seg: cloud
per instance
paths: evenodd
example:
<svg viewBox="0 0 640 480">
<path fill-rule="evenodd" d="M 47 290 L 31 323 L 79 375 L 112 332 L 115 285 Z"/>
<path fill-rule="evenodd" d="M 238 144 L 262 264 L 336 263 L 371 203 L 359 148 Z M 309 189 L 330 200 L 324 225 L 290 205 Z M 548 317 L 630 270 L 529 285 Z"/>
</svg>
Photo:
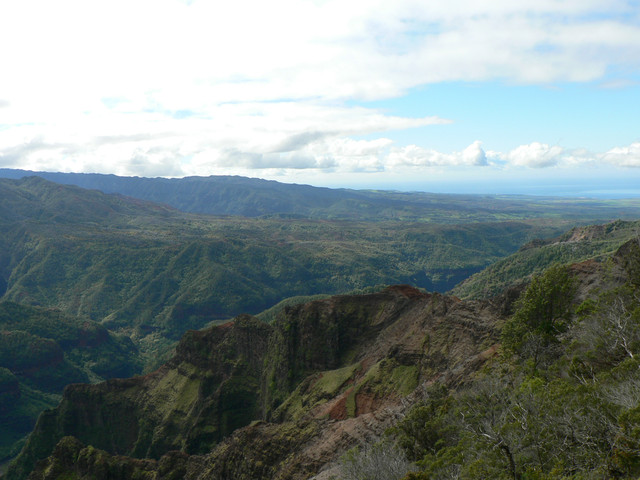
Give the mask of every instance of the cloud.
<svg viewBox="0 0 640 480">
<path fill-rule="evenodd" d="M 299 150 L 312 143 L 332 134 L 331 132 L 301 132 L 290 136 L 282 141 L 271 150 L 274 152 L 290 152 Z"/>
<path fill-rule="evenodd" d="M 224 169 L 243 168 L 247 170 L 278 169 L 382 172 L 403 168 L 490 166 L 495 161 L 516 167 L 541 168 L 589 162 L 636 165 L 633 148 L 609 151 L 604 157 L 534 142 L 508 152 L 486 153 L 478 140 L 459 152 L 443 152 L 416 145 L 398 146 L 386 138 L 393 130 L 418 129 L 452 122 L 427 112 L 418 118 L 393 115 L 381 109 L 358 106 L 362 101 L 400 97 L 411 89 L 436 82 L 500 80 L 509 83 L 598 82 L 616 86 L 634 84 L 629 78 L 609 78 L 608 72 L 636 72 L 640 65 L 640 32 L 634 5 L 624 0 L 523 0 L 518 2 L 461 0 L 443 2 L 367 0 L 294 0 L 215 2 L 204 0 L 149 0 L 88 3 L 81 0 L 23 0 L 0 5 L 0 45 L 12 45 L 0 50 L 0 93 L 0 161 L 3 165 L 33 169 L 93 171 L 131 175 L 209 175 Z"/>
<path fill-rule="evenodd" d="M 522 145 L 506 153 L 490 151 L 487 155 L 513 167 L 525 167 L 539 169 L 554 167 L 571 168 L 592 168 L 596 169 L 608 166 L 619 167 L 640 167 L 640 142 L 635 142 L 627 146 L 615 147 L 603 153 L 595 152 L 584 149 L 567 149 L 560 146 L 552 146 L 538 142 L 534 142 L 530 144 Z"/>
<path fill-rule="evenodd" d="M 457 0 L 441 3 L 407 0 L 326 1 L 278 0 L 267 2 L 241 0 L 231 3 L 196 1 L 190 5 L 170 0 L 115 1 L 91 6 L 78 0 L 24 0 L 0 9 L 4 21 L 0 44 L 21 46 L 2 51 L 3 72 L 15 72 L 0 79 L 1 88 L 26 104 L 44 101 L 54 105 L 74 103 L 73 107 L 91 107 L 102 98 L 115 98 L 174 111 L 203 111 L 221 103 L 319 98 L 324 99 L 378 99 L 401 95 L 410 88 L 434 82 L 503 79 L 508 81 L 537 83 L 598 80 L 612 67 L 635 69 L 640 65 L 640 27 L 633 19 L 631 6 L 625 1 L 559 1 L 479 2 L 472 0 Z"/>
<path fill-rule="evenodd" d="M 640 167 L 640 142 L 635 142 L 628 146 L 624 147 L 617 147 L 610 150 L 604 154 L 601 157 L 604 162 L 617 166 L 628 167 Z"/>
<path fill-rule="evenodd" d="M 483 166 L 489 165 L 488 164 L 486 155 L 484 151 L 481 147 L 481 141 L 476 141 L 466 148 L 462 153 L 462 164 L 466 165 Z"/>
<path fill-rule="evenodd" d="M 461 152 L 445 153 L 439 152 L 435 150 L 422 148 L 415 145 L 411 145 L 403 148 L 395 148 L 388 156 L 388 165 L 396 167 L 422 167 L 445 166 L 484 166 L 488 165 L 486 156 L 480 141 L 475 141 Z"/>
<path fill-rule="evenodd" d="M 534 168 L 542 168 L 556 166 L 561 162 L 564 149 L 558 146 L 551 146 L 537 142 L 526 145 L 522 145 L 505 154 L 497 154 L 498 157 L 512 165 L 519 166 L 524 166 Z"/>
<path fill-rule="evenodd" d="M 250 169 L 277 168 L 324 168 L 354 157 L 354 168 L 373 169 L 372 153 L 364 161 L 364 154 L 352 150 L 369 148 L 349 139 L 354 135 L 373 135 L 394 130 L 428 127 L 437 124 L 446 124 L 450 121 L 433 116 L 414 118 L 387 115 L 380 111 L 356 106 L 328 105 L 316 102 L 284 102 L 261 102 L 231 103 L 218 106 L 206 115 L 185 117 L 178 120 L 161 112 L 135 113 L 105 108 L 92 116 L 61 114 L 55 123 L 27 123 L 0 131 L 0 153 L 3 164 L 20 168 L 72 171 L 94 171 L 127 175 L 177 176 L 186 175 L 209 175 L 221 168 L 239 166 Z M 390 142 L 385 139 L 372 141 L 375 146 Z M 140 162 L 145 157 L 151 162 L 147 168 Z"/>
</svg>

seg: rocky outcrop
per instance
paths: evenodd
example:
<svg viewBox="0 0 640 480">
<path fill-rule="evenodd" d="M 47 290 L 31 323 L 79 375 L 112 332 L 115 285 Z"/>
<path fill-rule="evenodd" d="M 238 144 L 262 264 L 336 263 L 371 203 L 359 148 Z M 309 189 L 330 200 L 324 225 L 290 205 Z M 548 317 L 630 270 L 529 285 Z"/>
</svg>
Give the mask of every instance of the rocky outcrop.
<svg viewBox="0 0 640 480">
<path fill-rule="evenodd" d="M 30 477 L 51 480 L 55 480 L 61 477 L 69 479 L 79 479 L 90 478 L 96 480 L 145 478 L 156 473 L 158 469 L 158 462 L 151 460 L 137 460 L 126 457 L 122 458 L 110 455 L 103 451 L 90 446 L 86 446 L 73 437 L 64 437 L 56 446 L 50 458 L 38 465 Z M 173 475 L 168 477 L 164 476 L 152 478 L 175 479 L 181 478 Z M 175 473 L 179 472 L 177 465 L 173 465 Z"/>
<path fill-rule="evenodd" d="M 6 478 L 24 478 L 39 459 L 43 461 L 31 478 L 50 478 L 45 473 L 64 464 L 57 452 L 78 456 L 89 447 L 99 450 L 102 463 L 123 465 L 129 457 L 155 461 L 147 464 L 131 458 L 131 467 L 157 471 L 179 450 L 186 457 L 180 468 L 184 478 L 238 479 L 305 478 L 318 473 L 353 445 L 380 435 L 403 411 L 408 396 L 419 396 L 422 386 L 438 381 L 453 385 L 461 382 L 495 353 L 496 326 L 501 311 L 489 302 L 466 302 L 437 294 L 430 295 L 408 286 L 394 286 L 372 295 L 338 296 L 284 309 L 273 324 L 265 324 L 249 316 L 239 316 L 235 321 L 203 331 L 188 332 L 181 341 L 172 360 L 149 375 L 91 385 L 73 385 L 67 388 L 60 406 L 43 414 L 22 453 Z M 75 479 L 92 472 L 92 462 L 86 463 Z"/>
</svg>

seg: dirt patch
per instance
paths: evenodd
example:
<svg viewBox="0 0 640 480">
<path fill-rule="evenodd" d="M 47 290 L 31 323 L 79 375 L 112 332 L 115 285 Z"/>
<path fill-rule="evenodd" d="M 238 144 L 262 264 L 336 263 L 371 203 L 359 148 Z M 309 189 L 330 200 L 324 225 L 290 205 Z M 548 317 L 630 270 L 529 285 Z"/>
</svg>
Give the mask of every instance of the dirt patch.
<svg viewBox="0 0 640 480">
<path fill-rule="evenodd" d="M 358 417 L 358 416 L 373 412 L 377 410 L 382 402 L 377 398 L 373 395 L 366 393 L 360 393 L 356 395 L 355 400 L 356 407 L 355 412 L 355 416 Z"/>
<path fill-rule="evenodd" d="M 348 418 L 347 410 L 346 405 L 349 394 L 353 391 L 353 387 L 342 394 L 333 404 L 327 413 L 329 417 L 334 420 L 344 420 Z"/>
</svg>

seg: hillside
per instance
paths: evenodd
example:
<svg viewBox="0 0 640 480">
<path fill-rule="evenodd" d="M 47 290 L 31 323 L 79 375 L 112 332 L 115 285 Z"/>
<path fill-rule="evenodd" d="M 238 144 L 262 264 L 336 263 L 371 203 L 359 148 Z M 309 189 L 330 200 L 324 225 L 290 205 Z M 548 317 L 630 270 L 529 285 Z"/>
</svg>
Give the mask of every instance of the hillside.
<svg viewBox="0 0 640 480">
<path fill-rule="evenodd" d="M 574 263 L 592 259 L 601 260 L 610 256 L 624 243 L 637 236 L 640 231 L 640 222 L 615 221 L 602 225 L 594 225 L 583 227 L 576 227 L 558 237 L 545 240 L 537 239 L 523 246 L 515 253 L 494 263 L 485 269 L 469 277 L 452 289 L 451 293 L 462 298 L 485 298 L 499 293 L 508 286 L 527 283 L 531 277 L 542 272 L 556 263 Z"/>
<path fill-rule="evenodd" d="M 179 450 L 191 455 L 216 451 L 208 460 L 198 457 L 188 461 L 205 462 L 212 475 L 244 471 L 243 478 L 261 478 L 267 472 L 297 471 L 296 478 L 339 454 L 330 438 L 347 448 L 353 441 L 352 435 L 380 434 L 381 424 L 367 434 L 367 423 L 388 409 L 399 409 L 402 399 L 419 384 L 447 373 L 453 383 L 462 373 L 477 368 L 487 356 L 477 356 L 495 342 L 495 312 L 489 304 L 463 304 L 438 295 L 427 295 L 409 287 L 393 287 L 378 293 L 360 296 L 339 296 L 286 309 L 271 326 L 246 316 L 202 332 L 189 332 L 178 345 L 175 358 L 154 373 L 128 380 L 114 380 L 95 386 L 69 386 L 59 407 L 43 415 L 9 478 L 21 478 L 16 472 L 28 470 L 35 459 L 48 455 L 59 440 L 68 435 L 113 454 L 158 459 L 171 450 Z M 283 463 L 293 446 L 304 444 L 308 447 Z M 236 448 L 253 449 L 239 464 Z M 235 430 L 252 424 L 236 435 L 223 442 Z M 265 423 L 250 423 L 255 420 L 269 420 Z M 309 465 L 312 456 L 319 457 Z"/>
<path fill-rule="evenodd" d="M 190 177 L 173 179 L 134 177 L 120 177 L 113 175 L 41 172 L 0 169 L 0 178 L 18 179 L 35 175 L 60 184 L 73 185 L 106 193 L 115 193 L 171 206 L 185 212 L 214 215 L 231 215 L 249 217 L 269 216 L 364 221 L 397 220 L 453 224 L 472 222 L 494 222 L 526 220 L 537 218 L 556 220 L 562 219 L 582 223 L 601 223 L 615 218 L 637 219 L 640 211 L 640 200 L 636 199 L 614 201 L 578 198 L 564 198 L 512 195 L 460 195 L 372 190 L 331 189 L 234 176 Z"/>
<path fill-rule="evenodd" d="M 429 295 L 407 286 L 395 286 L 374 294 L 333 297 L 283 309 L 270 326 L 245 315 L 228 324 L 185 335 L 171 361 L 151 375 L 90 386 L 68 387 L 60 406 L 45 413 L 7 478 L 24 478 L 37 458 L 43 458 L 30 478 L 127 478 L 248 479 L 359 478 L 373 467 L 377 478 L 424 480 L 432 478 L 564 478 L 636 478 L 640 472 L 640 443 L 637 393 L 640 346 L 640 245 L 635 238 L 602 262 L 589 261 L 550 269 L 533 279 L 519 296 L 514 290 L 488 301 L 462 301 L 437 294 Z"/>
<path fill-rule="evenodd" d="M 41 411 L 59 404 L 64 387 L 70 383 L 95 382 L 116 377 L 128 377 L 140 372 L 141 366 L 137 350 L 129 338 L 114 335 L 95 322 L 68 316 L 58 311 L 20 305 L 10 302 L 0 302 L 0 462 L 16 454 L 20 440 L 32 430 Z"/>
<path fill-rule="evenodd" d="M 243 313 L 256 314 L 289 298 L 261 318 L 272 318 L 299 305 L 299 296 L 329 295 L 357 290 L 370 291 L 370 286 L 407 283 L 432 292 L 448 290 L 461 280 L 516 251 L 523 244 L 534 239 L 555 237 L 574 221 L 543 219 L 523 221 L 485 222 L 449 219 L 449 224 L 390 220 L 363 221 L 323 220 L 275 216 L 260 218 L 195 215 L 142 200 L 52 183 L 36 176 L 17 180 L 0 180 L 0 299 L 17 308 L 36 307 L 43 322 L 83 324 L 72 328 L 99 332 L 111 347 L 104 349 L 88 345 L 79 350 L 64 345 L 51 329 L 41 334 L 34 323 L 6 324 L 2 347 L 8 352 L 0 368 L 0 399 L 8 428 L 0 433 L 0 455 L 11 455 L 42 409 L 54 406 L 65 383 L 129 376 L 141 370 L 149 373 L 167 359 L 171 349 L 187 330 L 220 323 Z M 593 255 L 614 250 L 632 229 L 632 224 L 618 221 L 615 228 L 604 227 L 602 236 L 571 232 L 572 249 Z M 35 374 L 24 378 L 12 360 L 16 344 Z M 482 218 L 482 208 L 466 204 L 468 216 L 475 211 Z M 103 369 L 104 356 L 115 364 Z M 549 240 L 536 240 L 535 245 L 546 245 Z M 122 334 L 134 342 L 126 344 Z"/>
<path fill-rule="evenodd" d="M 210 321 L 228 319 L 242 313 L 258 313 L 285 298 L 298 295 L 333 294 L 373 285 L 410 283 L 428 290 L 446 291 L 461 280 L 510 253 L 529 240 L 557 234 L 566 223 L 507 222 L 442 225 L 414 222 L 358 222 L 291 219 L 198 216 L 140 201 L 56 184 L 33 177 L 16 181 L 0 180 L 0 198 L 8 199 L 0 220 L 0 273 L 5 299 L 27 304 L 55 307 L 72 315 L 85 316 L 113 330 L 120 330 L 138 339 L 150 337 L 141 348 L 152 351 L 154 342 L 175 341 L 189 328 L 200 328 Z"/>
<path fill-rule="evenodd" d="M 280 218 L 213 217 L 187 214 L 171 208 L 119 195 L 106 195 L 98 191 L 56 184 L 34 176 L 20 180 L 0 180 L 0 300 L 61 311 L 50 318 L 72 317 L 131 338 L 138 351 L 126 356 L 120 373 L 87 372 L 80 360 L 71 366 L 64 360 L 53 376 L 65 380 L 49 393 L 21 382 L 20 395 L 26 404 L 9 408 L 6 415 L 21 419 L 0 434 L 0 455 L 9 455 L 19 440 L 32 426 L 40 410 L 56 404 L 65 383 L 131 375 L 142 367 L 147 372 L 159 365 L 185 331 L 224 321 L 238 314 L 259 312 L 291 296 L 340 293 L 380 285 L 409 282 L 429 290 L 446 290 L 465 277 L 517 249 L 519 245 L 533 238 L 556 234 L 563 225 L 516 222 L 443 225 L 408 222 L 357 222 Z M 25 352 L 50 349 L 56 360 L 65 353 L 55 346 L 56 339 L 30 331 L 19 333 L 22 344 L 33 346 Z M 10 370 L 1 377 L 9 399 L 15 398 L 17 384 Z"/>
</svg>

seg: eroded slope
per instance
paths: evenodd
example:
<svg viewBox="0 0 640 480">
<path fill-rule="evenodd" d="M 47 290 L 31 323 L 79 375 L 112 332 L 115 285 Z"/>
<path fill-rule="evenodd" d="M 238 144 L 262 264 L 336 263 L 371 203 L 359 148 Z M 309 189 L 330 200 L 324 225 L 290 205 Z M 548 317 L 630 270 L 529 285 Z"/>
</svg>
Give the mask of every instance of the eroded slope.
<svg viewBox="0 0 640 480">
<path fill-rule="evenodd" d="M 438 380 L 453 384 L 462 380 L 492 354 L 496 336 L 495 324 L 500 318 L 499 307 L 480 302 L 464 302 L 437 294 L 429 295 L 407 286 L 398 286 L 370 295 L 333 297 L 286 309 L 271 326 L 245 315 L 234 322 L 202 332 L 190 332 L 181 340 L 174 359 L 152 374 L 127 380 L 114 380 L 95 386 L 75 385 L 68 387 L 59 408 L 45 412 L 8 478 L 24 478 L 37 459 L 47 457 L 62 438 L 71 435 L 84 444 L 104 450 L 99 455 L 120 468 L 133 460 L 109 457 L 114 454 L 156 459 L 145 467 L 158 472 L 169 451 L 178 450 L 187 455 L 180 462 L 187 478 L 304 478 L 319 471 L 355 443 L 376 436 L 405 408 L 403 400 L 420 386 Z M 61 446 L 66 456 L 89 452 L 76 442 L 66 441 Z M 51 462 L 64 462 L 53 456 L 42 472 L 51 470 Z"/>
</svg>

